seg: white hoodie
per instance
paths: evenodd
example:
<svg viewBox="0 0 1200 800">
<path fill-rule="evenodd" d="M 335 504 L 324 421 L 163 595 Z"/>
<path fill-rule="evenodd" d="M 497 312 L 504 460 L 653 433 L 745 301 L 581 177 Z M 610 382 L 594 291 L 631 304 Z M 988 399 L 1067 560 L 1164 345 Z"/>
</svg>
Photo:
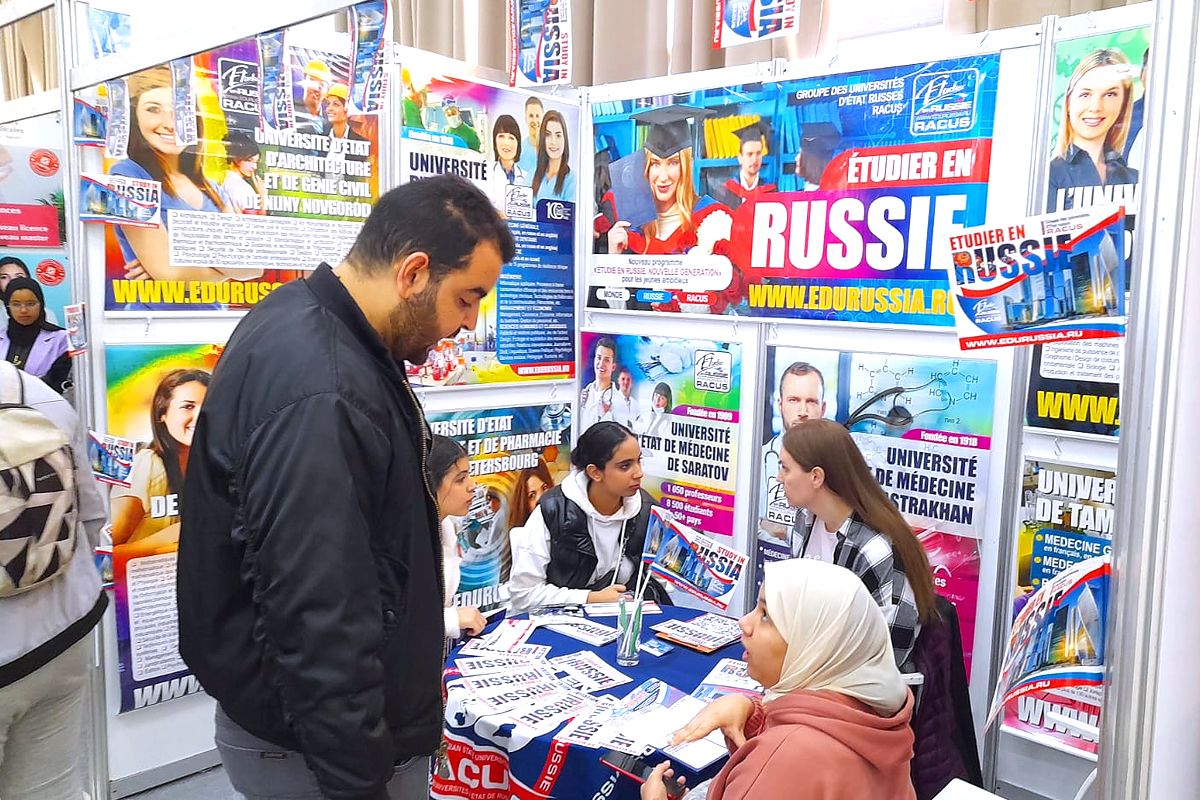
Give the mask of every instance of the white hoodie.
<svg viewBox="0 0 1200 800">
<path fill-rule="evenodd" d="M 546 571 L 550 558 L 550 534 L 539 507 L 535 508 L 524 526 L 516 528 L 510 532 L 513 563 L 510 579 L 513 611 L 519 613 L 539 606 L 579 603 L 586 603 L 590 592 L 586 589 L 570 589 L 546 583 Z M 622 506 L 615 514 L 606 517 L 597 511 L 587 496 L 588 475 L 581 471 L 574 471 L 561 483 L 565 497 L 583 509 L 587 516 L 589 532 L 597 554 L 597 564 L 589 583 L 612 571 L 620 561 L 617 582 L 629 585 L 637 565 L 621 553 L 621 532 L 626 521 L 637 516 L 641 510 L 641 493 L 624 499 Z"/>
</svg>

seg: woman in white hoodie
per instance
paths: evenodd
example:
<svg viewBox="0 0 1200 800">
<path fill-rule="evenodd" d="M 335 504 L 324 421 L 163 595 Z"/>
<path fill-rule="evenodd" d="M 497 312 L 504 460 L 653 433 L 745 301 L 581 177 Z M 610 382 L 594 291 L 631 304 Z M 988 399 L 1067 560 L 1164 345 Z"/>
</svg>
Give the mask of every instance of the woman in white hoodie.
<svg viewBox="0 0 1200 800">
<path fill-rule="evenodd" d="M 475 484 L 470 478 L 467 454 L 459 443 L 445 436 L 435 435 L 426 460 L 426 472 L 437 503 L 443 553 L 443 571 L 445 588 L 444 611 L 445 630 L 447 639 L 456 639 L 464 635 L 478 635 L 487 624 L 477 607 L 456 607 L 451 605 L 459 583 L 462 555 L 457 536 L 455 518 L 464 516 L 468 513 L 475 491 Z"/>
<path fill-rule="evenodd" d="M 614 602 L 635 579 L 646 535 L 652 497 L 640 488 L 643 475 L 640 446 L 635 435 L 619 423 L 605 421 L 594 424 L 581 436 L 571 454 L 572 471 L 561 485 L 545 492 L 525 525 L 510 532 L 513 561 L 510 583 L 513 610 L 519 612 L 542 606 L 604 602 Z M 666 602 L 666 595 L 654 581 L 646 598 Z"/>
</svg>

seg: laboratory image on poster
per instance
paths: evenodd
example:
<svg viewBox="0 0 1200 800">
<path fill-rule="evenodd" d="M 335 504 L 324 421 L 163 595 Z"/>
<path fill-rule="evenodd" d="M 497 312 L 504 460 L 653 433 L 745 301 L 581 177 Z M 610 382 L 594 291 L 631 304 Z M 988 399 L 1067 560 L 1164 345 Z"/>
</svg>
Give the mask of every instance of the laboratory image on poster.
<svg viewBox="0 0 1200 800">
<path fill-rule="evenodd" d="M 742 362 L 741 345 L 718 341 L 584 332 L 582 336 L 581 391 L 575 414 L 581 434 L 598 421 L 615 421 L 629 428 L 640 440 L 644 476 L 641 486 L 682 524 L 717 538 L 732 536 L 737 475 Z"/>
<path fill-rule="evenodd" d="M 1131 286 L 1135 237 L 1140 201 L 1139 181 L 1145 153 L 1144 104 L 1151 75 L 1150 30 L 1148 26 L 1056 42 L 1054 50 L 1055 74 L 1049 112 L 1051 137 L 1047 145 L 1049 160 L 1046 188 L 1046 211 L 1055 211 L 1113 205 L 1124 207 L 1126 232 L 1122 257 L 1125 273 L 1124 286 Z M 1118 342 L 1073 342 L 1036 347 L 1033 354 L 1026 406 L 1027 425 L 1057 432 L 1116 437 L 1119 433 L 1119 384 L 1123 366 L 1123 349 Z"/>
<path fill-rule="evenodd" d="M 459 584 L 455 594 L 454 605 L 475 606 L 484 612 L 509 606 L 508 580 L 511 568 L 510 530 L 524 525 L 544 492 L 560 483 L 569 471 L 572 416 L 571 404 L 548 404 L 484 410 L 432 412 L 426 416 L 433 432 L 457 440 L 467 452 L 475 494 L 466 517 L 447 517 L 442 524 L 443 544 L 454 547 L 462 558 Z"/>
<path fill-rule="evenodd" d="M 179 654 L 175 581 L 180 522 L 180 493 L 195 425 L 222 347 L 214 344 L 106 345 L 107 434 L 136 443 L 128 473 L 110 489 L 112 565 L 121 713 L 201 691 L 198 682 L 190 675 Z"/>
<path fill-rule="evenodd" d="M 66 328 L 66 307 L 72 303 L 69 264 L 65 248 L 65 204 L 63 190 L 63 172 L 61 144 L 64 136 L 58 114 L 50 114 L 0 125 L 0 294 L 14 276 L 32 278 L 42 287 L 47 322 Z M 0 324 L 6 324 L 8 312 L 0 305 Z"/>
<path fill-rule="evenodd" d="M 105 310 L 110 311 L 230 311 L 249 308 L 284 282 L 301 276 L 326 261 L 336 265 L 348 251 L 380 191 L 379 114 L 358 111 L 372 70 L 356 67 L 382 46 L 385 34 L 360 21 L 374 1 L 350 9 L 352 36 L 318 37 L 305 27 L 272 31 L 110 81 L 102 86 L 107 104 L 104 174 L 83 173 L 81 184 L 82 218 L 105 225 Z"/>
<path fill-rule="evenodd" d="M 579 106 L 518 90 L 447 77 L 423 74 L 416 63 L 402 68 L 404 126 L 401 145 L 401 181 L 406 182 L 447 173 L 460 174 L 485 192 L 508 222 L 516 243 L 516 258 L 503 268 L 497 287 L 483 299 L 477 325 L 437 344 L 424 364 L 409 365 L 408 376 L 415 385 L 441 386 L 570 378 L 574 376 L 574 251 L 574 222 L 578 207 L 579 155 L 585 143 L 577 141 Z"/>
<path fill-rule="evenodd" d="M 1028 458 L 1023 464 L 1022 496 L 1017 543 L 1017 559 L 1014 616 L 1028 599 L 1030 594 L 1065 569 L 1087 559 L 1110 554 L 1116 510 L 1116 475 L 1114 471 Z"/>
<path fill-rule="evenodd" d="M 597 171 L 595 250 L 588 273 L 589 307 L 948 327 L 954 322 L 945 271 L 951 260 L 939 243 L 957 229 L 984 223 L 1000 57 L 989 55 L 782 82 L 702 90 L 667 97 L 598 102 L 592 107 L 602 168 Z"/>
<path fill-rule="evenodd" d="M 937 590 L 957 605 L 966 650 L 972 646 L 979 577 L 979 544 L 985 525 L 996 377 L 995 362 L 970 359 L 855 352 L 772 346 L 766 351 L 766 402 L 763 417 L 756 553 L 756 584 L 761 583 L 764 563 L 798 557 L 803 514 L 790 505 L 778 476 L 785 432 L 806 420 L 820 418 L 835 420 L 847 427 L 884 492 L 891 498 L 927 549 Z"/>
</svg>

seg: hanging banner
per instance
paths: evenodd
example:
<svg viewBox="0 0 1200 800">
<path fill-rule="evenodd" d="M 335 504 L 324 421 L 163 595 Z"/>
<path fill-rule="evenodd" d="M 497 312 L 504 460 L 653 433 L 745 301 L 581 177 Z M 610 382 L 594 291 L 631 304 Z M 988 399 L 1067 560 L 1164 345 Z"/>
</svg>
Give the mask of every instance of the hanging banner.
<svg viewBox="0 0 1200 800">
<path fill-rule="evenodd" d="M 179 656 L 175 582 L 179 527 L 179 500 L 187 453 L 212 372 L 222 349 L 219 345 L 174 344 L 170 345 L 106 345 L 105 354 L 107 389 L 107 436 L 94 435 L 93 468 L 99 450 L 113 458 L 106 465 L 102 454 L 99 467 L 111 479 L 111 548 L 121 713 L 146 707 L 202 690 Z M 127 440 L 137 444 L 127 471 L 119 463 L 128 455 Z"/>
<path fill-rule="evenodd" d="M 161 219 L 134 219 L 143 229 L 130 228 L 126 202 L 102 203 L 97 181 L 84 193 L 84 209 L 103 204 L 102 221 L 126 220 L 126 225 L 110 225 L 106 232 L 106 311 L 219 311 L 248 309 L 284 282 L 300 276 L 325 261 L 335 265 L 345 256 L 379 193 L 378 116 L 372 99 L 370 114 L 352 113 L 351 88 L 359 88 L 351 68 L 370 60 L 387 36 L 364 20 L 373 19 L 370 8 L 356 10 L 353 41 L 327 37 L 317 40 L 301 29 L 268 33 L 142 71 L 108 84 L 106 181 L 160 185 Z M 280 106 L 279 86 L 286 88 L 289 115 L 264 114 Z M 369 63 L 362 73 L 369 80 L 373 74 Z"/>
<path fill-rule="evenodd" d="M 570 83 L 572 70 L 571 11 L 571 0 L 507 0 L 507 19 L 508 33 L 507 64 L 510 86 L 539 86 Z"/>
<path fill-rule="evenodd" d="M 350 27 L 353 38 L 353 58 L 350 89 L 350 112 L 360 114 L 379 114 L 383 109 L 387 91 L 387 84 L 384 63 L 386 51 L 385 38 L 388 28 L 388 3 L 384 0 L 369 0 L 349 7 Z"/>
<path fill-rule="evenodd" d="M 1046 210 L 1055 211 L 1115 205 L 1124 207 L 1126 231 L 1122 255 L 1126 271 L 1123 286 L 1131 287 L 1134 237 L 1140 201 L 1139 185 L 1145 150 L 1144 101 L 1150 76 L 1149 26 L 1057 42 L 1055 46 L 1055 75 L 1049 112 L 1051 116 Z M 1122 345 L 1118 342 L 1086 341 L 1039 346 L 1033 352 L 1027 400 L 1027 425 L 1056 431 L 1114 437 L 1119 433 L 1119 384 L 1123 368 Z"/>
<path fill-rule="evenodd" d="M 570 138 L 578 128 L 579 108 L 519 91 L 448 78 L 427 78 L 413 65 L 402 70 L 404 121 L 401 146 L 401 182 L 450 173 L 460 175 L 484 190 L 507 221 L 518 246 L 515 259 L 503 268 L 498 284 L 482 301 L 477 326 L 435 346 L 424 364 L 408 366 L 409 379 L 416 385 L 439 386 L 572 378 L 574 374 L 574 263 L 579 141 L 573 156 Z"/>
<path fill-rule="evenodd" d="M 955 316 L 960 346 L 962 350 L 1076 341 L 1124 336 L 1125 324 L 1125 266 L 1124 262 L 1125 212 L 1120 206 L 1094 206 L 1083 210 L 1062 212 L 967 229 L 948 238 L 954 265 Z"/>
<path fill-rule="evenodd" d="M 456 440 L 467 450 L 471 477 L 477 488 L 467 517 L 446 519 L 443 523 L 443 538 L 450 532 L 462 557 L 460 581 L 454 600 L 456 606 L 475 606 L 485 611 L 509 606 L 508 580 L 511 567 L 509 531 L 524 524 L 543 493 L 561 482 L 569 471 L 572 413 L 570 404 L 551 404 L 488 410 L 433 412 L 426 415 L 433 432 Z"/>
<path fill-rule="evenodd" d="M 773 346 L 766 349 L 767 388 L 763 420 L 755 585 L 761 584 L 764 563 L 800 556 L 799 512 L 790 505 L 778 476 L 785 432 L 807 419 L 824 418 L 838 421 L 849 430 L 882 489 L 892 499 L 928 551 L 936 589 L 956 603 L 969 665 L 978 592 L 980 540 L 986 511 L 996 377 L 995 362 L 920 356 L 835 351 Z"/>
<path fill-rule="evenodd" d="M 717 0 L 714 15 L 713 49 L 717 49 L 784 36 L 795 35 L 799 32 L 799 13 L 802 0 Z"/>
<path fill-rule="evenodd" d="M 596 250 L 588 275 L 589 307 L 950 327 L 954 312 L 946 281 L 950 260 L 944 238 L 985 221 L 999 57 L 990 55 L 790 81 L 701 91 L 670 97 L 599 103 L 593 107 L 597 148 L 605 164 L 597 173 Z"/>
<path fill-rule="evenodd" d="M 581 434 L 598 421 L 616 421 L 636 433 L 642 446 L 643 488 L 681 523 L 709 535 L 732 537 L 737 473 L 742 355 L 740 344 L 700 340 L 585 332 L 581 335 L 582 361 L 581 390 L 577 411 Z"/>
<path fill-rule="evenodd" d="M 1031 596 L 1013 624 L 1002 669 L 988 719 L 989 726 L 998 718 L 1015 720 L 1018 734 L 1040 736 L 1059 749 L 1076 749 L 1093 756 L 1097 750 L 1095 731 L 1100 711 L 1099 694 L 1104 676 L 1106 618 L 1111 584 L 1111 563 L 1108 556 L 1099 556 L 1069 566 L 1047 581 Z"/>
</svg>

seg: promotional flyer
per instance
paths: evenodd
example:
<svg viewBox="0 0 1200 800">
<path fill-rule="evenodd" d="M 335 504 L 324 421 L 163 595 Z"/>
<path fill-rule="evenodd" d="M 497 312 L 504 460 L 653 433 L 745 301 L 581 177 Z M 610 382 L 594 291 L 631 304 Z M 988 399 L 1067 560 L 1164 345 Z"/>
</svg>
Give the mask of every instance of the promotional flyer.
<svg viewBox="0 0 1200 800">
<path fill-rule="evenodd" d="M 220 311 L 250 308 L 275 288 L 326 261 L 336 264 L 347 252 L 379 192 L 378 113 L 358 113 L 366 93 L 378 93 L 371 60 L 386 38 L 375 0 L 351 9 L 352 33 L 310 41 L 311 35 L 289 29 L 269 32 L 108 82 L 107 140 L 104 176 L 84 176 L 80 197 L 85 220 L 105 223 L 106 305 L 108 311 Z M 377 112 L 377 99 L 366 104 Z"/>
<path fill-rule="evenodd" d="M 409 365 L 409 378 L 415 385 L 440 386 L 570 378 L 574 376 L 574 245 L 580 142 L 570 143 L 579 122 L 579 107 L 551 98 L 540 98 L 525 92 L 445 77 L 422 75 L 415 63 L 402 70 L 404 125 L 401 144 L 401 181 L 406 182 L 447 173 L 460 174 L 485 192 L 507 221 L 516 241 L 517 257 L 503 268 L 497 287 L 483 299 L 476 327 L 438 344 L 423 365 Z"/>
<path fill-rule="evenodd" d="M 595 251 L 588 274 L 589 307 L 947 327 L 954 325 L 947 280 L 950 258 L 942 243 L 952 234 L 985 221 L 999 58 L 994 54 L 839 75 L 698 91 L 666 97 L 604 102 L 593 107 L 600 166 L 597 171 Z"/>
<path fill-rule="evenodd" d="M 1145 152 L 1144 99 L 1151 76 L 1149 27 L 1144 27 L 1062 41 L 1055 43 L 1055 75 L 1052 96 L 1046 211 L 1053 211 L 1115 205 L 1124 207 L 1126 231 L 1122 255 L 1126 272 L 1123 286 L 1130 287 L 1139 199 L 1139 177 Z M 1119 432 L 1119 385 L 1123 367 L 1123 348 L 1117 341 L 1085 341 L 1039 346 L 1033 352 L 1026 411 L 1028 425 L 1060 432 L 1116 437 Z"/>
<path fill-rule="evenodd" d="M 643 488 L 678 521 L 707 535 L 732 537 L 737 473 L 742 361 L 740 344 L 702 340 L 583 332 L 581 336 L 582 360 L 581 391 L 576 413 L 581 434 L 598 421 L 615 421 L 627 427 L 638 437 L 642 449 Z"/>
<path fill-rule="evenodd" d="M 746 555 L 675 520 L 672 515 L 657 507 L 651 510 L 642 560 L 654 576 L 692 596 L 726 611 L 735 598 L 735 593 L 748 559 Z"/>
<path fill-rule="evenodd" d="M 42 287 L 47 322 L 66 327 L 66 306 L 72 303 L 70 278 L 65 246 L 65 204 L 63 190 L 62 152 L 45 145 L 64 141 L 58 114 L 49 114 L 0 125 L 0 293 L 11 278 L 21 276 L 35 280 Z M 0 325 L 8 319 L 5 309 L 0 305 Z"/>
<path fill-rule="evenodd" d="M 572 68 L 571 13 L 571 0 L 507 0 L 507 20 L 509 37 L 507 55 L 510 86 L 533 86 L 571 83 Z"/>
<path fill-rule="evenodd" d="M 467 452 L 476 494 L 466 517 L 448 518 L 443 522 L 443 539 L 451 535 L 462 558 L 460 582 L 456 590 L 455 605 L 477 607 L 485 611 L 508 605 L 507 583 L 511 566 L 509 531 L 524 524 L 543 493 L 561 482 L 569 471 L 572 413 L 570 404 L 551 404 L 471 411 L 430 412 L 427 416 L 432 432 L 457 440 Z"/>
<path fill-rule="evenodd" d="M 187 454 L 211 376 L 223 347 L 213 344 L 105 345 L 107 400 L 107 430 L 103 436 L 94 433 L 93 464 L 115 478 L 110 495 L 113 584 L 122 713 L 201 691 L 179 656 L 175 580 L 179 527 L 179 501 Z M 121 440 L 133 440 L 135 449 L 127 473 L 118 462 L 129 455 Z M 104 464 L 105 453 L 117 463 Z"/>
<path fill-rule="evenodd" d="M 985 523 L 997 365 L 989 361 L 771 346 L 766 353 L 767 392 L 763 420 L 755 583 L 761 584 L 764 563 L 800 556 L 801 534 L 797 529 L 798 511 L 791 505 L 778 476 L 785 432 L 809 418 L 833 419 L 847 427 L 884 492 L 890 497 L 926 547 L 937 591 L 956 604 L 969 668 L 979 581 L 979 543 Z"/>
<path fill-rule="evenodd" d="M 964 350 L 995 347 L 1093 340 L 1123 336 L 1125 328 L 1125 270 L 1123 252 L 1125 233 L 1125 212 L 1120 206 L 1094 206 L 1084 209 L 1013 220 L 994 220 L 987 226 L 967 229 L 948 238 L 954 264 L 952 284 L 955 297 L 955 315 L 960 347 Z"/>
<path fill-rule="evenodd" d="M 801 0 L 716 0 L 714 15 L 713 48 L 717 49 L 784 36 L 795 35 L 798 31 Z"/>
<path fill-rule="evenodd" d="M 1017 545 L 1017 562 L 1014 615 L 1022 608 L 1029 595 L 1065 569 L 1087 559 L 1110 554 L 1116 507 L 1116 475 L 1113 471 L 1040 460 L 1026 459 L 1023 466 L 1022 496 Z"/>
<path fill-rule="evenodd" d="M 1053 746 L 1094 755 L 1098 748 L 1096 731 L 1100 710 L 1100 693 L 1104 675 L 1106 617 L 1111 583 L 1111 564 L 1109 556 L 1094 557 L 1068 567 L 1046 582 L 1031 596 L 1012 626 L 1006 655 L 987 724 L 1001 717 L 1006 727 L 1014 719 L 1017 734 L 1044 739 Z"/>
</svg>

